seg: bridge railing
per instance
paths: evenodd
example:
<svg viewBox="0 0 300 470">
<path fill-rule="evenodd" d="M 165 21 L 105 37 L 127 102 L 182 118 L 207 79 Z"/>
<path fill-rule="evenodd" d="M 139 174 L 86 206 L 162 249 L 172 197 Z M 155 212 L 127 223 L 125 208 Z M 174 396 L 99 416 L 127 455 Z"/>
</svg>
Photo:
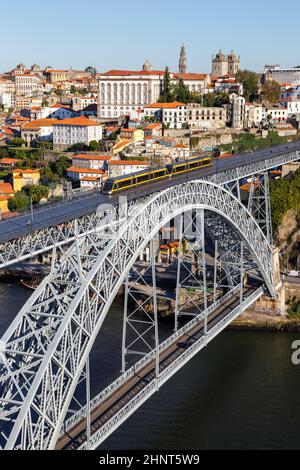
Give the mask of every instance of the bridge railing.
<svg viewBox="0 0 300 470">
<path fill-rule="evenodd" d="M 92 435 L 90 444 L 92 449 L 95 449 L 102 442 L 140 406 L 179 369 L 220 332 L 236 317 L 264 293 L 264 288 L 261 287 L 244 300 L 242 304 L 240 304 L 235 308 L 212 328 L 208 331 L 207 335 L 204 335 L 200 338 L 177 358 L 164 370 L 160 373 L 159 377 L 154 379 L 150 383 L 119 411 L 106 423 Z M 85 449 L 87 446 L 86 442 L 79 447 L 79 451 Z"/>
<path fill-rule="evenodd" d="M 156 357 L 156 351 L 154 350 L 145 356 L 133 366 L 91 400 L 90 409 L 93 410 L 107 399 L 110 395 L 124 384 L 128 379 L 133 377 Z M 162 352 L 170 345 L 196 325 L 202 320 L 204 319 L 205 315 L 209 316 L 214 310 L 220 306 L 227 300 L 240 290 L 240 285 L 237 285 L 226 294 L 208 307 L 206 315 L 204 311 L 168 338 L 167 340 L 160 344 L 159 351 Z M 77 412 L 72 415 L 65 423 L 60 435 L 62 435 L 73 427 L 77 422 L 86 417 L 86 405 Z"/>
</svg>

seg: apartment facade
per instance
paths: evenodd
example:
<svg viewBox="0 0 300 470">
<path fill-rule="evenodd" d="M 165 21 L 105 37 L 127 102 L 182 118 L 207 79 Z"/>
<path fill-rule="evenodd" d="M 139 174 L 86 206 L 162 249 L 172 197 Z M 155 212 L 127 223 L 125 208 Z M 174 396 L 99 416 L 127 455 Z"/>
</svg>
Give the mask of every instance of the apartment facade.
<svg viewBox="0 0 300 470">
<path fill-rule="evenodd" d="M 118 70 L 113 70 L 99 75 L 98 86 L 98 118 L 114 118 L 127 115 L 148 104 L 157 102 L 162 91 L 163 81 L 165 71 L 145 70 L 138 71 Z M 207 83 L 210 79 L 208 75 L 202 74 L 180 74 L 170 73 L 171 83 L 176 83 L 181 77 L 185 84 L 191 92 L 200 93 L 204 93 L 205 88 Z"/>
<path fill-rule="evenodd" d="M 189 104 L 187 108 L 187 123 L 191 129 L 199 129 L 203 128 L 207 129 L 222 128 L 226 127 L 227 117 L 227 111 L 225 107 L 203 107 L 197 104 Z"/>
<path fill-rule="evenodd" d="M 89 145 L 92 140 L 99 141 L 102 139 L 102 126 L 96 121 L 83 117 L 76 117 L 74 118 L 61 120 L 56 122 L 53 127 L 53 143 L 54 149 L 61 150 L 68 148 L 77 143 L 82 143 Z"/>
</svg>

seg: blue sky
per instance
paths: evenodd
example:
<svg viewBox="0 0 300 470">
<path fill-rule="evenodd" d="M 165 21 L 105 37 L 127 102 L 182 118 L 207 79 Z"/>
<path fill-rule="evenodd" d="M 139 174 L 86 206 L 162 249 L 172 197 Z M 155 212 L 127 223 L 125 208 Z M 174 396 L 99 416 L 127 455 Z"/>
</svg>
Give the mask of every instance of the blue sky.
<svg viewBox="0 0 300 470">
<path fill-rule="evenodd" d="M 283 66 L 292 66 L 300 64 L 300 37 L 299 28 L 300 0 L 289 0 L 286 10 L 284 2 L 277 0 L 186 0 L 118 0 L 53 0 L 46 2 L 39 0 L 12 0 L 1 5 L 0 41 L 0 72 L 8 70 L 21 61 L 28 65 L 35 62 L 42 65 L 51 65 L 58 68 L 68 67 L 81 68 L 91 65 L 96 66 L 99 71 L 115 68 L 140 69 L 147 57 L 157 70 L 169 65 L 172 70 L 177 70 L 180 47 L 183 41 L 187 48 L 189 71 L 200 72 L 210 72 L 211 55 L 222 48 L 226 53 L 233 49 L 240 54 L 243 68 L 247 68 L 260 71 L 266 63 L 277 63 Z"/>
</svg>

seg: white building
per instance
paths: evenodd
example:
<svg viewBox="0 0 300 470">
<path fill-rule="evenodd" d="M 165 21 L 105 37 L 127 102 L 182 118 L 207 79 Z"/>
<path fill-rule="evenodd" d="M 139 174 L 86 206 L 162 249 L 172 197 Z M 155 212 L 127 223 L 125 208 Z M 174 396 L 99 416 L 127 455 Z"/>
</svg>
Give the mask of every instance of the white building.
<svg viewBox="0 0 300 470">
<path fill-rule="evenodd" d="M 226 127 L 227 117 L 227 111 L 225 107 L 203 107 L 198 104 L 189 104 L 187 108 L 187 120 L 188 124 L 191 129 L 207 129 L 222 128 Z"/>
<path fill-rule="evenodd" d="M 170 151 L 171 158 L 174 160 L 184 160 L 189 158 L 190 154 L 190 150 L 189 146 L 185 145 L 186 144 L 178 143 L 180 144 L 176 144 Z"/>
<path fill-rule="evenodd" d="M 28 147 L 32 142 L 41 141 L 53 141 L 53 130 L 55 125 L 58 121 L 51 119 L 40 119 L 38 120 L 32 121 L 23 125 L 21 132 L 21 136 L 25 141 Z"/>
<path fill-rule="evenodd" d="M 107 169 L 108 165 L 108 161 L 109 163 L 113 158 L 112 156 L 106 155 L 95 155 L 81 154 L 77 154 L 72 157 L 72 161 L 73 167 L 97 170 L 101 169 Z"/>
<path fill-rule="evenodd" d="M 68 148 L 77 143 L 83 143 L 89 145 L 91 141 L 100 141 L 102 138 L 102 126 L 96 121 L 83 117 L 75 117 L 77 118 L 66 119 L 59 121 L 57 121 L 53 128 L 53 139 L 54 149 L 62 150 Z"/>
<path fill-rule="evenodd" d="M 263 113 L 263 119 L 265 120 L 269 120 L 269 119 L 274 122 L 283 122 L 287 120 L 288 114 L 288 110 L 281 106 L 274 106 L 272 107 L 264 108 Z"/>
<path fill-rule="evenodd" d="M 300 113 L 300 99 L 294 98 L 284 98 L 286 99 L 281 99 L 279 102 L 281 106 L 285 108 L 287 110 L 287 114 L 289 115 L 293 114 Z"/>
<path fill-rule="evenodd" d="M 108 162 L 109 172 L 109 177 L 112 177 L 111 178 L 125 175 L 137 172 L 143 170 L 148 169 L 149 165 L 149 163 L 140 161 L 128 160 L 112 160 Z"/>
<path fill-rule="evenodd" d="M 146 105 L 157 101 L 162 91 L 163 79 L 166 72 L 151 70 L 145 63 L 144 69 L 140 71 L 114 70 L 100 74 L 98 84 L 98 118 L 107 118 L 118 117 L 131 114 L 134 111 Z M 197 93 L 204 93 L 206 86 L 210 80 L 209 75 L 203 74 L 180 74 L 170 73 L 171 83 L 176 83 L 181 77 L 190 91 Z"/>
<path fill-rule="evenodd" d="M 230 116 L 231 126 L 234 128 L 241 129 L 244 127 L 245 123 L 245 108 L 246 102 L 245 98 L 242 97 L 235 94 L 231 94 L 233 95 L 230 95 Z"/>
<path fill-rule="evenodd" d="M 14 77 L 16 90 L 16 94 L 28 97 L 32 95 L 34 91 L 38 90 L 39 79 L 36 75 L 26 74 L 19 74 Z"/>
<path fill-rule="evenodd" d="M 158 120 L 162 122 L 171 129 L 182 129 L 187 123 L 187 105 L 179 102 L 174 102 L 172 103 L 155 103 L 148 105 L 144 107 L 144 117 L 154 117 Z"/>
<path fill-rule="evenodd" d="M 16 106 L 16 102 L 15 93 L 7 92 L 4 92 L 0 93 L 0 104 L 3 105 L 4 109 L 6 110 L 10 108 L 15 108 Z"/>
<path fill-rule="evenodd" d="M 0 79 L 0 94 L 3 93 L 15 93 L 16 89 L 15 83 L 11 80 L 5 79 Z"/>
<path fill-rule="evenodd" d="M 75 181 L 80 182 L 80 188 L 96 188 L 101 189 L 104 180 L 107 179 L 107 175 L 104 170 L 97 169 L 83 168 L 79 168 L 73 166 L 67 169 L 67 176 Z"/>
</svg>

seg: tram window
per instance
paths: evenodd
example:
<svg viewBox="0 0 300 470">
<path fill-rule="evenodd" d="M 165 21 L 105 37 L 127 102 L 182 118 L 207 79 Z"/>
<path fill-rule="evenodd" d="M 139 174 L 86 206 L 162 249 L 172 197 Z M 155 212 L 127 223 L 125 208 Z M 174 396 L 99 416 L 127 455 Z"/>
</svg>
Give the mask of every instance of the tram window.
<svg viewBox="0 0 300 470">
<path fill-rule="evenodd" d="M 131 180 L 126 180 L 124 181 L 119 181 L 118 183 L 118 187 L 121 189 L 129 186 L 133 183 L 132 182 Z"/>
<path fill-rule="evenodd" d="M 159 171 L 155 173 L 155 177 L 158 178 L 164 176 L 166 174 L 165 170 L 160 170 L 162 171 Z"/>
<path fill-rule="evenodd" d="M 149 174 L 145 174 L 145 175 L 138 176 L 137 179 L 137 183 L 141 183 L 149 180 Z"/>
</svg>

